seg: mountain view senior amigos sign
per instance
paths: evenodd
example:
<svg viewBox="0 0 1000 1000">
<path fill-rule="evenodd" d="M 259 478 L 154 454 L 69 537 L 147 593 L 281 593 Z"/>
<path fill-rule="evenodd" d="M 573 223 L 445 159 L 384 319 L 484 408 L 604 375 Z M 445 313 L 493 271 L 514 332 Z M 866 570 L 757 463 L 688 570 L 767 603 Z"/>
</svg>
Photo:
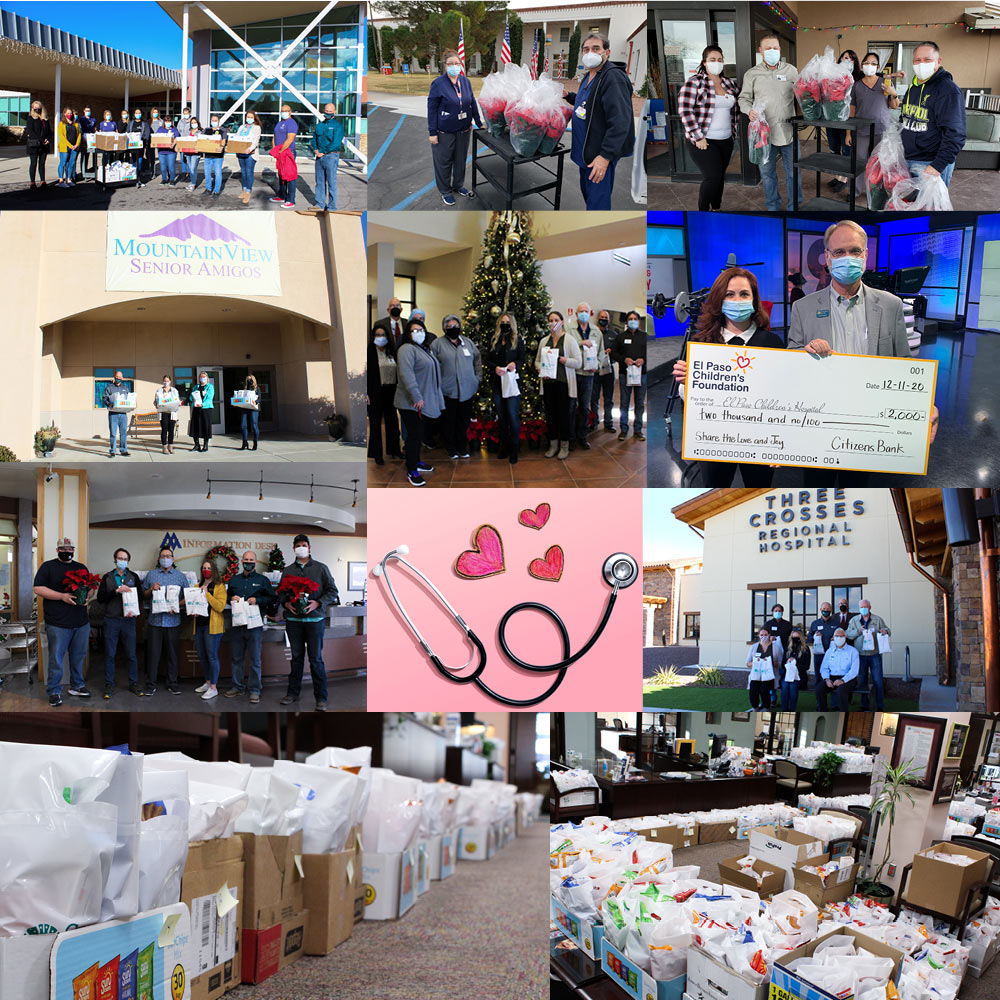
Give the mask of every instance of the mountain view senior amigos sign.
<svg viewBox="0 0 1000 1000">
<path fill-rule="evenodd" d="M 108 214 L 106 291 L 160 291 L 191 294 L 235 294 L 261 296 L 281 296 L 281 291 L 275 222 L 272 213 L 198 212 L 112 212 Z"/>
</svg>

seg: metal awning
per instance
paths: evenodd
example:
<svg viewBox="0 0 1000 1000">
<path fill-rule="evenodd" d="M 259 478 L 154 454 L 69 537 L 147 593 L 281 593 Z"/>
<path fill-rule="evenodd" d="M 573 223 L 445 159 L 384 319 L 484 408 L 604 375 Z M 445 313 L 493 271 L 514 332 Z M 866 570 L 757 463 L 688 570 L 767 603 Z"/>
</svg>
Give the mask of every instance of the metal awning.
<svg viewBox="0 0 1000 1000">
<path fill-rule="evenodd" d="M 1000 29 L 1000 4 L 992 3 L 987 3 L 965 9 L 960 20 L 973 30 L 993 30 Z"/>
<path fill-rule="evenodd" d="M 314 13 L 323 7 L 324 3 L 317 0 L 298 2 L 235 2 L 229 0 L 217 4 L 215 10 L 225 23 L 231 26 L 268 22 L 281 18 L 303 14 Z M 219 28 L 217 22 L 202 11 L 192 2 L 159 2 L 159 6 L 178 26 L 182 25 L 184 8 L 189 7 L 189 31 Z"/>
<path fill-rule="evenodd" d="M 897 514 L 907 551 L 912 553 L 917 563 L 931 568 L 944 577 L 950 570 L 951 550 L 947 540 L 942 490 L 929 488 L 907 488 L 892 490 L 896 502 Z"/>
</svg>

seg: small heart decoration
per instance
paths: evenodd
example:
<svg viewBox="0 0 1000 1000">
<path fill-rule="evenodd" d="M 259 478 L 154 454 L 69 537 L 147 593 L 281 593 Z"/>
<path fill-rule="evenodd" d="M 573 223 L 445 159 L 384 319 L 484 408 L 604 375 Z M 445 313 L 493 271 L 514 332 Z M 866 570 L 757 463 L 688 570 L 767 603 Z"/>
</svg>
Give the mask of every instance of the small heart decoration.
<svg viewBox="0 0 1000 1000">
<path fill-rule="evenodd" d="M 482 579 L 503 573 L 505 569 L 503 546 L 499 533 L 494 526 L 486 524 L 478 527 L 473 534 L 473 548 L 462 552 L 456 560 L 454 567 L 456 574 L 466 579 Z"/>
<path fill-rule="evenodd" d="M 562 575 L 564 566 L 564 553 L 560 545 L 554 545 L 547 549 L 544 559 L 535 558 L 529 564 L 528 571 L 531 576 L 543 581 L 558 582 Z"/>
<path fill-rule="evenodd" d="M 529 508 L 521 511 L 518 519 L 520 524 L 534 529 L 539 530 L 546 524 L 550 516 L 551 510 L 550 504 L 546 503 L 541 503 L 533 510 Z"/>
</svg>

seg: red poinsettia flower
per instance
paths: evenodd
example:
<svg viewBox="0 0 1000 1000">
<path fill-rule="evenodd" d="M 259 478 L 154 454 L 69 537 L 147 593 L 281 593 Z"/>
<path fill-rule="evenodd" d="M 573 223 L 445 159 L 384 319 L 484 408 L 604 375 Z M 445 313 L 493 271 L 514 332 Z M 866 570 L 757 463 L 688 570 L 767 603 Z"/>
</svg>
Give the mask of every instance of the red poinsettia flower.
<svg viewBox="0 0 1000 1000">
<path fill-rule="evenodd" d="M 286 576 L 279 582 L 278 595 L 287 595 L 288 599 L 296 600 L 318 593 L 320 588 L 317 582 L 308 578 L 297 576 Z"/>
<path fill-rule="evenodd" d="M 69 570 L 64 576 L 63 583 L 64 591 L 70 593 L 79 590 L 82 586 L 89 590 L 97 588 L 100 584 L 101 580 L 99 576 L 90 573 L 85 569 Z"/>
</svg>

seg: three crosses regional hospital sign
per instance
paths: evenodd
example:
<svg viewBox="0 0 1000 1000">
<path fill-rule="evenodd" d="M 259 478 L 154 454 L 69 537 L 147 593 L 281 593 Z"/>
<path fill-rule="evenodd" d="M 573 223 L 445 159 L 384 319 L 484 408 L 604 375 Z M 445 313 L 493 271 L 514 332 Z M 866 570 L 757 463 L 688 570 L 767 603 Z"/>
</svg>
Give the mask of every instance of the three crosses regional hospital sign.
<svg viewBox="0 0 1000 1000">
<path fill-rule="evenodd" d="M 272 213 L 202 212 L 108 212 L 106 278 L 106 291 L 156 291 L 180 294 L 226 294 L 281 297 L 281 290 L 275 221 Z"/>
</svg>

